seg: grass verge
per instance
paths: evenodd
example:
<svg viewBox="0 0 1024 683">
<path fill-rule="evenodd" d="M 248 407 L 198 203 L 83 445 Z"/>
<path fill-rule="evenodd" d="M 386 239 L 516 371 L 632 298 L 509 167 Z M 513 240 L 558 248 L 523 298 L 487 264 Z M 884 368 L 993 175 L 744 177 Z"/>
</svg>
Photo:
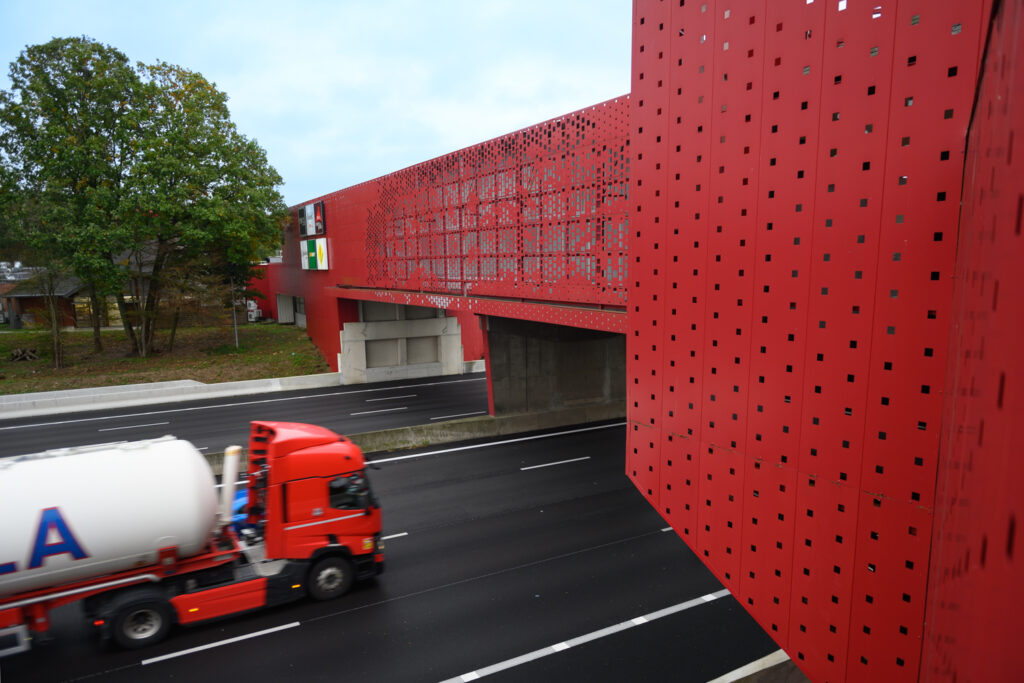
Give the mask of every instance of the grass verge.
<svg viewBox="0 0 1024 683">
<path fill-rule="evenodd" d="M 94 353 L 92 330 L 76 330 L 65 333 L 65 356 L 67 367 L 57 370 L 52 367 L 52 353 L 50 332 L 43 330 L 0 331 L 0 394 L 10 394 L 187 379 L 210 383 L 321 373 L 331 371 L 302 328 L 270 324 L 248 324 L 238 327 L 239 349 L 235 349 L 233 329 L 229 327 L 178 329 L 172 352 L 167 352 L 167 332 L 158 332 L 157 352 L 145 358 L 129 357 L 130 345 L 122 331 L 106 330 L 102 332 L 103 352 Z M 34 348 L 41 358 L 35 361 L 10 361 L 11 351 L 16 348 Z"/>
</svg>

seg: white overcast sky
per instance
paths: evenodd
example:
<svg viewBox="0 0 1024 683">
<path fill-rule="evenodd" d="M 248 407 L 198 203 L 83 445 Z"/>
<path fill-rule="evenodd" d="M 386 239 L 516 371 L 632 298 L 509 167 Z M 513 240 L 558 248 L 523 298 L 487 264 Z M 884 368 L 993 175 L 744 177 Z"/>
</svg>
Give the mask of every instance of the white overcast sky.
<svg viewBox="0 0 1024 683">
<path fill-rule="evenodd" d="M 228 94 L 232 116 L 242 133 L 259 141 L 285 182 L 282 190 L 287 204 L 295 204 L 628 92 L 630 87 L 631 0 L 368 0 L 236 2 L 180 0 L 168 2 L 52 2 L 48 0 L 0 0 L 0 89 L 9 89 L 8 66 L 26 46 L 58 37 L 84 35 L 122 50 L 133 62 L 167 61 L 201 73 Z"/>
</svg>

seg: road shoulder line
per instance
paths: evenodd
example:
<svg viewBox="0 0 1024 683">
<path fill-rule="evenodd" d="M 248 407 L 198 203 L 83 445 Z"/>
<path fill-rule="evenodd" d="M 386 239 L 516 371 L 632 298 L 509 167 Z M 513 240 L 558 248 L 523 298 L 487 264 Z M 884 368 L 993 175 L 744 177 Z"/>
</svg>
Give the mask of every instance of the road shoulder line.
<svg viewBox="0 0 1024 683">
<path fill-rule="evenodd" d="M 491 665 L 446 680 L 441 683 L 463 683 L 501 672 L 532 661 L 564 651 L 569 648 L 583 644 L 639 626 L 664 617 L 684 611 L 728 595 L 728 589 L 724 589 L 702 596 L 583 635 L 567 640 Z"/>
</svg>

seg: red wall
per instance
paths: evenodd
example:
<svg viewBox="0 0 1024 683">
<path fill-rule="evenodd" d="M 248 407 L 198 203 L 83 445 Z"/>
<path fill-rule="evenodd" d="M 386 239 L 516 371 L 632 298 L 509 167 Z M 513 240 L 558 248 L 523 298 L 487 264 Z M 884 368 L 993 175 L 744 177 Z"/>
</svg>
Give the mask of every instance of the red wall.
<svg viewBox="0 0 1024 683">
<path fill-rule="evenodd" d="M 254 297 L 265 318 L 277 320 L 278 316 L 276 294 L 280 291 L 277 281 L 280 268 L 278 264 L 256 266 L 262 277 L 255 278 L 248 283 L 248 289 L 262 294 L 263 298 Z"/>
<path fill-rule="evenodd" d="M 640 0 L 635 4 L 631 106 L 632 173 L 628 358 L 630 434 L 626 470 L 638 488 L 798 665 L 815 681 L 914 681 L 920 665 L 952 304 L 963 155 L 987 17 L 983 3 L 887 2 L 792 2 L 665 2 Z"/>
<path fill-rule="evenodd" d="M 624 97 L 589 107 L 326 196 L 327 234 L 340 285 L 456 295 L 510 297 L 534 300 L 624 306 L 625 295 L 628 169 L 627 139 L 628 98 Z"/>
<path fill-rule="evenodd" d="M 1017 137 L 1024 137 L 1024 1 L 1005 0 L 994 23 L 970 137 L 957 259 L 951 367 L 947 382 L 945 423 L 938 478 L 923 679 L 931 681 L 1019 681 L 1024 670 L 1024 655 L 1018 643 L 1016 625 L 1024 607 L 1021 526 L 1024 521 L 1024 499 L 1021 494 L 1024 477 L 1024 436 L 1019 425 L 1024 414 L 1024 361 L 1019 350 L 1024 324 L 1024 280 L 1020 266 L 1024 261 L 1024 162 Z"/>
</svg>

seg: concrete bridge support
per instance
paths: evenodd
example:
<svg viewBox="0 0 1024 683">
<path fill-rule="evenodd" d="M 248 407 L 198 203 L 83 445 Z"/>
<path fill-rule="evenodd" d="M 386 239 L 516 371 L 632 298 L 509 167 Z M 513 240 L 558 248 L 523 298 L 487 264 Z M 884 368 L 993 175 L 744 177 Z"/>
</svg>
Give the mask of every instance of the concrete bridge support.
<svg viewBox="0 0 1024 683">
<path fill-rule="evenodd" d="M 492 414 L 498 417 L 520 413 L 579 412 L 581 422 L 625 415 L 626 388 L 625 373 L 625 335 L 500 317 L 486 317 L 486 323 L 489 393 Z"/>
</svg>

